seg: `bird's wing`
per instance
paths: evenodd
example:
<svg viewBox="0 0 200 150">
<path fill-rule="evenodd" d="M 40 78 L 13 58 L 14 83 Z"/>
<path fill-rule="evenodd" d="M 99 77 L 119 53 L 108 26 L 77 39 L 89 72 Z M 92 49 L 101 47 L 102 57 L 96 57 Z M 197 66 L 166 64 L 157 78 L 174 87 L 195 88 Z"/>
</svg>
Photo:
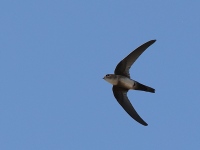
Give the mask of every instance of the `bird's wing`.
<svg viewBox="0 0 200 150">
<path fill-rule="evenodd" d="M 113 93 L 118 102 L 129 115 L 138 122 L 143 125 L 146 126 L 148 125 L 138 114 L 130 102 L 127 96 L 128 89 L 127 91 L 126 89 L 115 86 L 113 86 L 112 91 L 113 89 Z"/>
<path fill-rule="evenodd" d="M 132 65 L 137 59 L 149 46 L 153 44 L 156 40 L 151 40 L 147 42 L 140 46 L 132 52 L 120 62 L 118 64 L 115 69 L 115 71 L 114 71 L 116 75 L 122 75 L 127 77 L 130 78 L 129 69 L 130 69 Z"/>
</svg>

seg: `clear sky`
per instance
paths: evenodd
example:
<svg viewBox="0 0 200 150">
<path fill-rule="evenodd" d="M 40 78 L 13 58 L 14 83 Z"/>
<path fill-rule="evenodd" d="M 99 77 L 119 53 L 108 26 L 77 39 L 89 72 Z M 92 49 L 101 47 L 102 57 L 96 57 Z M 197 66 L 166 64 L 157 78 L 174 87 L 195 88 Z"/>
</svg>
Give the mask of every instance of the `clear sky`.
<svg viewBox="0 0 200 150">
<path fill-rule="evenodd" d="M 83 1 L 61 0 L 36 0 L 32 1 L 22 0 L 1 0 L 0 5 L 0 132 L 0 150 L 7 150 L 116 150 L 134 149 L 143 150 L 178 150 L 199 149 L 200 145 L 200 48 L 200 1 L 182 0 L 165 1 L 155 0 L 134 1 L 130 0 L 103 0 L 99 1 L 87 0 Z M 118 62 L 140 45 L 152 39 L 158 40 L 145 51 L 133 65 L 130 71 L 132 79 L 157 89 L 155 94 L 137 91 L 129 91 L 128 96 L 138 113 L 149 125 L 145 127 L 133 120 L 119 105 L 112 94 L 111 85 L 102 79 L 105 74 L 113 72 Z"/>
</svg>

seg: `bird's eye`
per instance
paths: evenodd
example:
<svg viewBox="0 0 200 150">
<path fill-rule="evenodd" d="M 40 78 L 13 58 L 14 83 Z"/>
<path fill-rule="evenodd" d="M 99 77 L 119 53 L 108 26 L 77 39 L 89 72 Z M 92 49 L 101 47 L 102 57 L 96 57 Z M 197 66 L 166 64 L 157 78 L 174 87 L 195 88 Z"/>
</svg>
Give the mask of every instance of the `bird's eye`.
<svg viewBox="0 0 200 150">
<path fill-rule="evenodd" d="M 106 77 L 109 77 L 111 75 L 107 74 Z"/>
</svg>

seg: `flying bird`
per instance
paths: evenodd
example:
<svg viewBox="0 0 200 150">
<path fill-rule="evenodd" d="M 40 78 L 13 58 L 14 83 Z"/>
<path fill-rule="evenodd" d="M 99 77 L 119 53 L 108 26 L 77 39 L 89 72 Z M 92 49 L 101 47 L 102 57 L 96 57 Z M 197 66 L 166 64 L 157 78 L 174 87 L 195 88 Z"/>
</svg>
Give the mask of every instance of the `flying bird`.
<svg viewBox="0 0 200 150">
<path fill-rule="evenodd" d="M 139 115 L 134 108 L 130 102 L 127 96 L 127 92 L 130 90 L 138 90 L 148 92 L 155 93 L 155 89 L 140 83 L 136 81 L 131 79 L 130 76 L 129 69 L 130 69 L 132 65 L 137 59 L 149 46 L 153 44 L 156 40 L 150 40 L 137 48 L 129 54 L 129 55 L 119 62 L 115 69 L 114 74 L 109 74 L 105 75 L 103 79 L 112 84 L 113 86 L 112 88 L 114 96 L 118 102 L 129 115 L 138 122 L 143 125 L 146 126 L 148 125 Z"/>
</svg>

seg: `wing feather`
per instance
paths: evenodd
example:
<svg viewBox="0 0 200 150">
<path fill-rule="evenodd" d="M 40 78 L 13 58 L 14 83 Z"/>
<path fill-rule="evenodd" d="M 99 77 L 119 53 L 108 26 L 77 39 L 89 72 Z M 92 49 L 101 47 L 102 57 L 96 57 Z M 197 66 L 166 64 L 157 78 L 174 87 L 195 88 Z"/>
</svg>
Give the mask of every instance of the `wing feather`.
<svg viewBox="0 0 200 150">
<path fill-rule="evenodd" d="M 129 115 L 135 120 L 141 124 L 145 126 L 149 125 L 138 115 L 138 114 L 130 102 L 127 96 L 128 89 L 127 91 L 126 89 L 115 86 L 113 86 L 113 90 L 112 88 L 114 96 L 118 102 Z"/>
<path fill-rule="evenodd" d="M 117 75 L 122 75 L 127 77 L 130 78 L 129 69 L 130 69 L 132 65 L 137 59 L 149 46 L 153 44 L 156 40 L 151 40 L 147 42 L 137 48 L 133 51 L 126 57 L 121 61 L 118 64 L 115 69 L 114 73 Z"/>
</svg>

